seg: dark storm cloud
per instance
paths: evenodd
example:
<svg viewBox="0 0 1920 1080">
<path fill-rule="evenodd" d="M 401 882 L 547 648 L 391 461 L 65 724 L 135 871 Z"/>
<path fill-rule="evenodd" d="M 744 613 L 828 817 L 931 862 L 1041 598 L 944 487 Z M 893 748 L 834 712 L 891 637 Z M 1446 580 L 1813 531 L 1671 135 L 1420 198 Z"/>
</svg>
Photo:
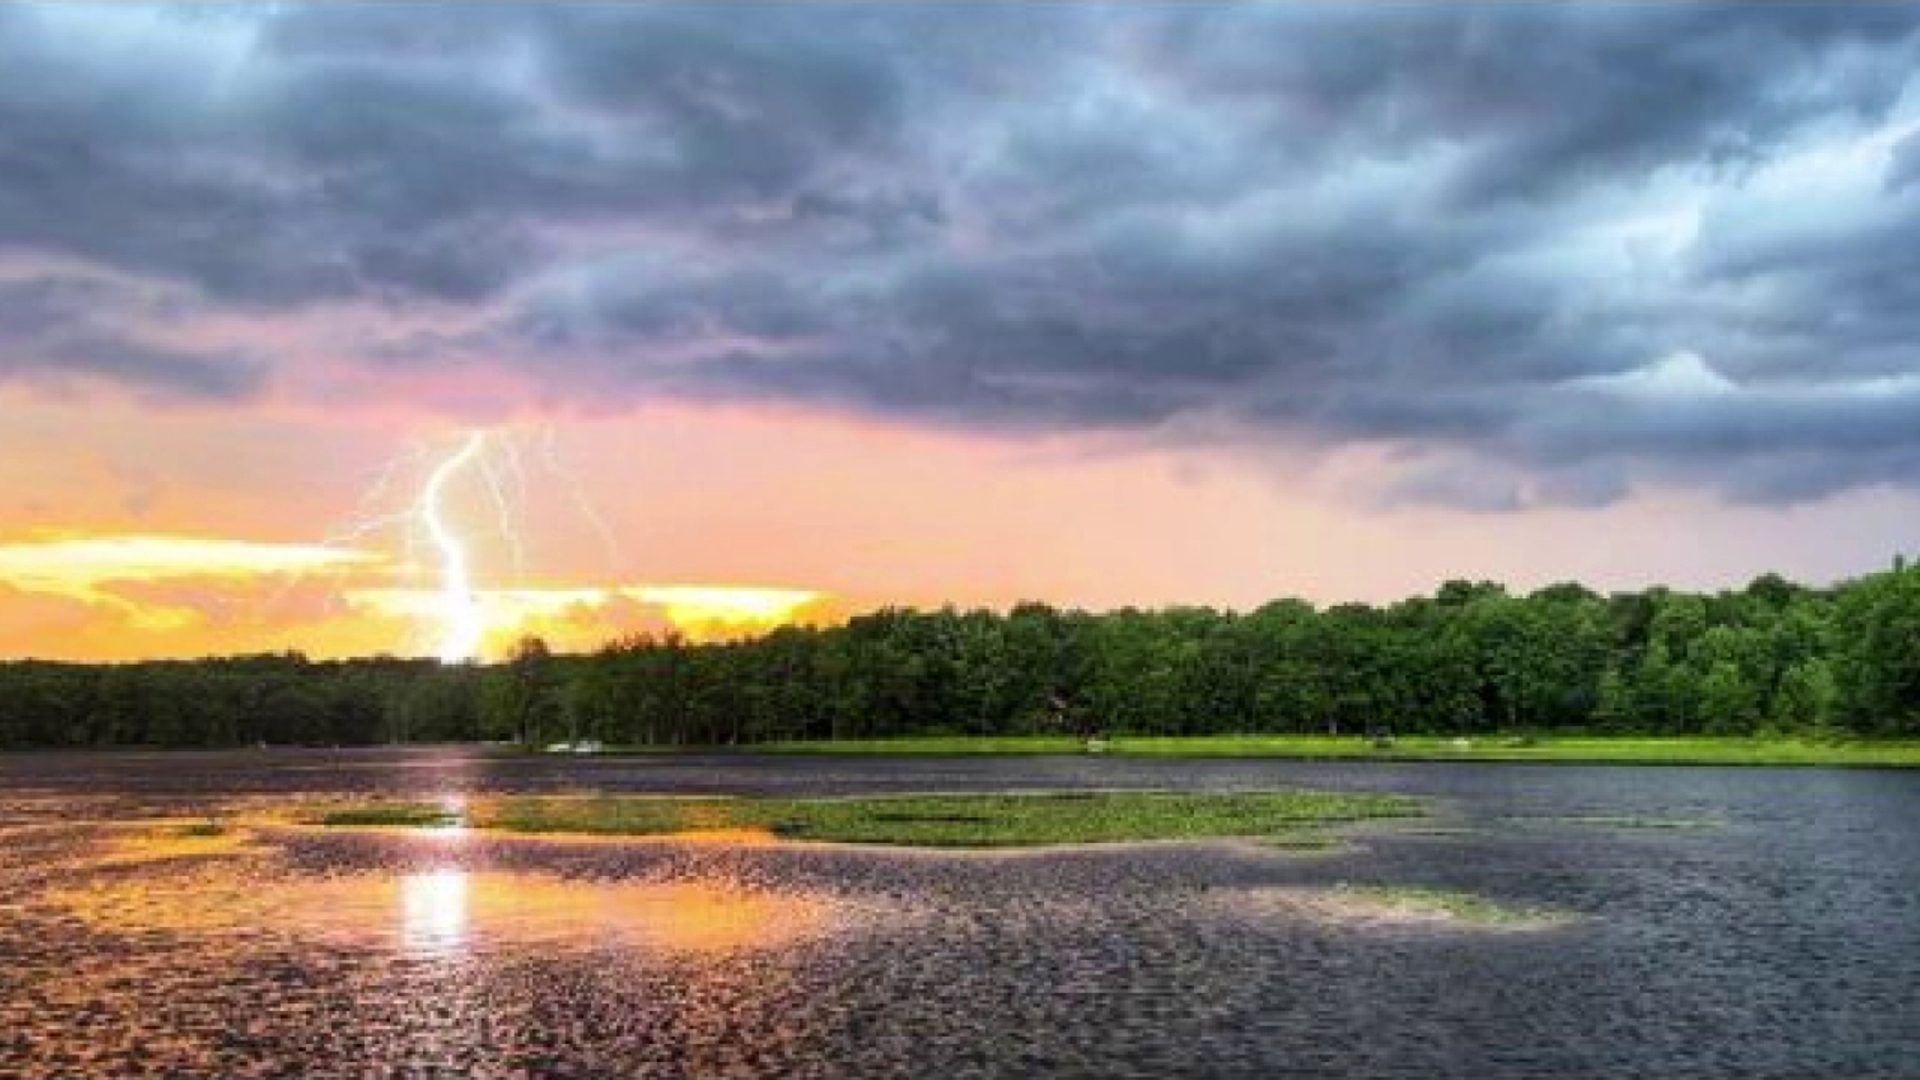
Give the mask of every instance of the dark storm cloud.
<svg viewBox="0 0 1920 1080">
<path fill-rule="evenodd" d="M 890 126 L 891 68 L 833 42 L 824 27 L 808 41 L 755 40 L 725 32 L 730 15 L 662 9 L 562 8 L 549 15 L 514 9 L 341 6 L 246 21 L 216 10 L 196 20 L 148 14 L 142 31 L 167 43 L 149 53 L 122 46 L 135 15 L 103 8 L 72 14 L 33 8 L 11 11 L 0 35 L 0 240 L 191 282 L 218 299 L 270 307 L 352 297 L 472 301 L 543 265 L 548 255 L 532 237 L 544 225 L 636 214 L 736 213 L 746 199 L 793 197 L 829 158 L 884 139 Z M 103 42 L 88 41 L 89 16 Z"/>
<path fill-rule="evenodd" d="M 357 358 L 375 365 L 491 362 L 539 382 L 543 399 L 609 403 L 655 393 L 795 399 L 992 430 L 1153 429 L 1216 422 L 1242 434 L 1407 447 L 1426 455 L 1385 497 L 1490 509 L 1606 503 L 1644 482 L 1699 483 L 1743 499 L 1791 501 L 1873 482 L 1912 483 L 1920 447 L 1920 155 L 1914 130 L 1920 11 L 1896 5 L 504 5 L 337 4 L 255 8 L 0 7 L 0 256 L 58 259 L 188 292 L 200 310 L 245 315 L 389 312 L 410 322 Z M 41 313 L 55 324 L 6 332 L 41 344 L 0 371 L 73 371 L 209 393 L 252 367 L 160 349 L 142 328 Z"/>
<path fill-rule="evenodd" d="M 265 373 L 259 364 L 237 353 L 183 348 L 156 341 L 124 328 L 125 322 L 162 315 L 164 307 L 124 286 L 92 279 L 55 276 L 22 281 L 0 280 L 0 378 L 15 376 L 63 381 L 75 378 L 114 381 L 158 397 L 204 400 L 230 400 L 248 397 L 261 387 Z"/>
</svg>

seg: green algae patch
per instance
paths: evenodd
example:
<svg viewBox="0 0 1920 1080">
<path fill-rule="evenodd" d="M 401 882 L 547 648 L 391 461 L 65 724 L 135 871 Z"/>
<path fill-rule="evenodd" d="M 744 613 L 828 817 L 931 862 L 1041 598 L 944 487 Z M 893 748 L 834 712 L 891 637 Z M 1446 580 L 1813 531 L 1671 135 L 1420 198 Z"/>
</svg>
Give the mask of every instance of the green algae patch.
<svg viewBox="0 0 1920 1080">
<path fill-rule="evenodd" d="M 1129 792 L 934 795 L 834 798 L 667 798 L 642 796 L 526 797 L 474 800 L 460 818 L 441 806 L 422 803 L 383 803 L 329 809 L 305 820 L 319 826 L 436 828 L 454 825 L 513 833 L 657 836 L 749 834 L 801 841 L 948 848 L 1008 848 L 1076 844 L 1245 837 L 1298 845 L 1314 842 L 1313 831 L 1328 826 L 1422 814 L 1422 803 L 1401 796 L 1298 791 L 1201 793 Z"/>
<path fill-rule="evenodd" d="M 1465 891 L 1416 886 L 1368 885 L 1343 885 L 1336 888 L 1336 895 L 1415 916 L 1425 916 L 1469 924 L 1518 928 L 1542 928 L 1561 925 L 1574 921 L 1570 914 L 1545 908 L 1512 904 Z"/>
</svg>

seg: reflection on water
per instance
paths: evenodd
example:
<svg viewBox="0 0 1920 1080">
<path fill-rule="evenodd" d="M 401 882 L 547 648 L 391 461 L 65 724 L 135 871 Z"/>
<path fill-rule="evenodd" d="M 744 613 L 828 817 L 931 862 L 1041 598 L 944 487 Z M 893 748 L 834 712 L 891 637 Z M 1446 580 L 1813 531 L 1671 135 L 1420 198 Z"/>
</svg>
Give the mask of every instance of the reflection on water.
<svg viewBox="0 0 1920 1080">
<path fill-rule="evenodd" d="M 412 955 L 441 956 L 525 945 L 615 946 L 677 953 L 761 949 L 813 939 L 848 925 L 848 903 L 817 892 L 756 890 L 724 881 L 693 879 L 659 882 L 570 878 L 552 873 L 447 867 L 397 872 L 363 871 L 315 877 L 277 874 L 255 861 L 206 860 L 172 871 L 112 877 L 49 891 L 47 900 L 102 931 L 136 935 L 148 932 L 223 934 L 237 930 L 249 935 L 366 946 L 396 946 Z M 119 856 L 111 854 L 96 865 L 120 866 Z"/>
<path fill-rule="evenodd" d="M 571 880 L 546 874 L 437 870 L 402 876 L 397 883 L 397 904 L 386 909 L 397 913 L 400 942 L 410 950 L 439 954 L 459 952 L 471 945 L 514 943 L 576 943 L 633 946 L 675 953 L 767 948 L 821 936 L 835 924 L 838 905 L 819 895 L 792 892 L 760 893 L 703 881 L 648 883 Z M 373 877 L 340 883 L 328 893 L 328 909 L 321 911 L 301 903 L 300 918 L 329 924 L 383 906 L 389 882 Z"/>
<path fill-rule="evenodd" d="M 349 839 L 306 837 L 297 851 L 288 834 L 197 836 L 85 826 L 40 838 L 33 855 L 58 857 L 48 885 L 0 922 L 0 1077 L 238 1075 L 766 1075 L 797 1055 L 791 995 L 803 992 L 779 972 L 810 944 L 837 934 L 843 944 L 890 924 L 876 904 L 797 885 L 774 888 L 682 862 L 651 845 L 662 875 L 505 867 L 476 836 L 450 845 L 444 835 L 361 838 L 383 845 L 372 860 Z M 565 846 L 542 841 L 516 850 L 545 860 Z M 575 849 L 599 856 L 619 850 L 598 842 Z M 726 856 L 703 845 L 691 845 L 701 859 Z M 359 1063 L 330 1073 L 327 1062 Z"/>
<path fill-rule="evenodd" d="M 408 949 L 433 953 L 458 951 L 465 942 L 469 911 L 469 875 L 464 870 L 450 869 L 405 875 L 399 882 L 399 917 L 402 940 Z"/>
</svg>

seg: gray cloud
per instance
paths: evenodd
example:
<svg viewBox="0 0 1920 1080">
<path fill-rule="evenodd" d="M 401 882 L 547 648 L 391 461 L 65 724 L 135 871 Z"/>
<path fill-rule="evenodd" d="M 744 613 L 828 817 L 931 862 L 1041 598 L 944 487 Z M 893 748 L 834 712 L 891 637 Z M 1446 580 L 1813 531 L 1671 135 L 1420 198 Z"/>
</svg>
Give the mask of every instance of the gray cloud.
<svg viewBox="0 0 1920 1080">
<path fill-rule="evenodd" d="M 1409 447 L 1448 464 L 1410 467 L 1383 497 L 1494 509 L 1607 503 L 1647 481 L 1704 485 L 1741 500 L 1790 501 L 1920 475 L 1920 324 L 1920 187 L 1912 73 L 1920 56 L 1920 12 L 1896 5 L 492 5 L 348 5 L 225 9 L 0 7 L 0 254 L 59 259 L 186 292 L 194 310 L 262 317 L 353 305 L 405 312 L 411 329 L 348 359 L 368 364 L 496 363 L 539 383 L 543 400 L 610 402 L 652 394 L 796 399 L 991 430 L 1191 429 L 1200 417 L 1289 439 Z M 13 336 L 39 344 L 0 373 L 63 371 L 211 396 L 252 390 L 259 368 L 163 347 L 136 311 L 104 330 L 73 309 L 17 304 Z"/>
<path fill-rule="evenodd" d="M 26 280 L 0 280 L 0 379 L 10 376 L 60 381 L 80 379 L 120 383 L 152 397 L 204 400 L 240 400 L 255 394 L 264 384 L 265 370 L 258 361 L 230 350 L 211 351 L 174 346 L 127 328 L 127 323 L 168 318 L 166 301 L 114 282 L 84 277 L 53 276 Z"/>
</svg>

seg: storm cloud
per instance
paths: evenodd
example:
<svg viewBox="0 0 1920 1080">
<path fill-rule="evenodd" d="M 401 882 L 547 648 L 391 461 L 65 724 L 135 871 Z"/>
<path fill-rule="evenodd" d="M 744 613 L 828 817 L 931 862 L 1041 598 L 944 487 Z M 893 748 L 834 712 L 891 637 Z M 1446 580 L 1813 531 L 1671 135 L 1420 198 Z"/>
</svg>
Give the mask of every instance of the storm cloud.
<svg viewBox="0 0 1920 1080">
<path fill-rule="evenodd" d="M 1610 502 L 1646 485 L 1683 484 L 1757 502 L 1795 502 L 1855 487 L 1920 481 L 1920 9 L 1885 4 L 504 6 L 335 5 L 217 8 L 5 6 L 0 19 L 0 378 L 68 376 L 223 401 L 270 391 L 299 362 L 192 346 L 197 320 L 392 320 L 334 359 L 364 376 L 456 365 L 518 379 L 538 401 L 605 408 L 660 395 L 793 401 L 1008 434 L 1089 431 L 1295 445 L 1387 447 L 1406 470 L 1381 497 L 1491 511 Z"/>
<path fill-rule="evenodd" d="M 263 363 L 242 353 L 175 345 L 138 328 L 147 322 L 178 323 L 178 318 L 167 314 L 168 302 L 122 283 L 58 275 L 15 280 L 0 279 L 0 377 L 32 378 L 56 384 L 90 378 L 116 381 L 151 398 L 226 401 L 248 398 L 259 391 L 266 375 Z"/>
</svg>

